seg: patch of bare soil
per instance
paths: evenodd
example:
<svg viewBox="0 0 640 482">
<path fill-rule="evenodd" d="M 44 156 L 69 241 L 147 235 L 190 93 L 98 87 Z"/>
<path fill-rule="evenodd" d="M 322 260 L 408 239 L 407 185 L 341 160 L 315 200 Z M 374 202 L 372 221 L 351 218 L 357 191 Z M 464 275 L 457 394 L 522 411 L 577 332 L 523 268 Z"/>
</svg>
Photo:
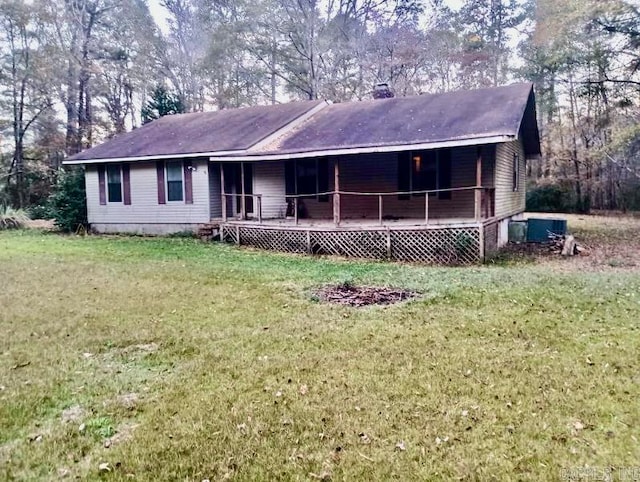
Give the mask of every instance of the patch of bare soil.
<svg viewBox="0 0 640 482">
<path fill-rule="evenodd" d="M 417 293 L 412 291 L 382 287 L 364 286 L 357 286 L 347 283 L 336 285 L 329 285 L 315 291 L 315 295 L 322 301 L 337 304 L 358 307 L 373 305 L 387 305 L 401 302 L 416 297 Z"/>
<path fill-rule="evenodd" d="M 568 219 L 570 230 L 573 234 L 580 251 L 576 256 L 562 256 L 558 245 L 553 243 L 545 244 L 532 243 L 510 244 L 503 249 L 501 257 L 508 260 L 528 260 L 556 272 L 573 272 L 580 271 L 584 272 L 633 271 L 640 269 L 640 219 L 632 216 L 608 216 L 562 215 Z"/>
<path fill-rule="evenodd" d="M 557 272 L 566 272 L 585 271 L 592 272 L 637 270 L 639 265 L 637 261 L 640 257 L 640 246 L 632 244 L 620 245 L 593 242 L 585 243 L 578 238 L 577 242 L 584 251 L 574 256 L 564 257 L 552 246 L 548 244 L 534 243 L 510 244 L 504 247 L 502 251 L 507 259 L 516 260 L 528 260 Z"/>
</svg>

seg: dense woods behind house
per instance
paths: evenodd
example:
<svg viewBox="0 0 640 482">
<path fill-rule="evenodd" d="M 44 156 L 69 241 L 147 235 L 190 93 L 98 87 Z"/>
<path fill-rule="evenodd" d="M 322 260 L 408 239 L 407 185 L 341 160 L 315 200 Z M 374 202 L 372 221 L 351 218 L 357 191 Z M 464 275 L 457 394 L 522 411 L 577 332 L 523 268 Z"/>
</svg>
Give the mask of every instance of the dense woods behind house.
<svg viewBox="0 0 640 482">
<path fill-rule="evenodd" d="M 162 115 L 322 98 L 338 102 L 370 99 L 373 84 L 387 81 L 397 97 L 497 85 L 518 81 L 535 82 L 543 150 L 542 158 L 528 163 L 530 209 L 588 212 L 592 209 L 640 210 L 640 3 L 636 0 L 269 0 L 158 0 L 152 5 L 144 0 L 0 0 L 0 205 L 27 209 L 35 216 L 46 215 L 58 183 L 70 183 L 60 170 L 63 158 Z"/>
</svg>

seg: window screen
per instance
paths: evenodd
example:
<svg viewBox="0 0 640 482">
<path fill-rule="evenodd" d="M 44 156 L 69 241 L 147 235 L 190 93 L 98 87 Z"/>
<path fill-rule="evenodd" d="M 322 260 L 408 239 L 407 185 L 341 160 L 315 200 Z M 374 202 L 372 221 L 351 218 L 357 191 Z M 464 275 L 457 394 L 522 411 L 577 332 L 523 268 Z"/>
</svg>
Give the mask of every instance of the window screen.
<svg viewBox="0 0 640 482">
<path fill-rule="evenodd" d="M 302 160 L 297 163 L 297 180 L 298 194 L 317 194 L 317 164 L 315 158 L 310 160 Z"/>
<path fill-rule="evenodd" d="M 107 168 L 108 199 L 109 202 L 122 202 L 122 188 L 121 167 L 118 165 L 108 165 Z"/>
<path fill-rule="evenodd" d="M 167 178 L 167 201 L 183 201 L 183 183 L 182 162 L 169 162 L 166 164 Z"/>
</svg>

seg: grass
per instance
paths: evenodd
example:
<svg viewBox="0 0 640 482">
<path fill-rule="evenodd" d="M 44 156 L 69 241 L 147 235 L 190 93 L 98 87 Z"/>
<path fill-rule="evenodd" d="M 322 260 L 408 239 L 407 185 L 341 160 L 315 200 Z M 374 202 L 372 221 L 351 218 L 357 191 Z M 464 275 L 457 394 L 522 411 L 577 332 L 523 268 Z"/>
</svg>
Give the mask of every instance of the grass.
<svg viewBox="0 0 640 482">
<path fill-rule="evenodd" d="M 30 231 L 0 232 L 0 480 L 48 480 L 66 475 L 92 480 L 214 480 L 323 479 L 410 480 L 439 479 L 558 480 L 564 468 L 635 466 L 640 461 L 637 359 L 640 348 L 640 272 L 632 267 L 611 267 L 606 258 L 598 269 L 566 269 L 572 261 L 533 262 L 466 268 L 437 268 L 280 255 L 179 238 L 67 237 Z M 419 300 L 386 307 L 353 308 L 321 304 L 310 295 L 317 285 L 347 281 L 357 284 L 379 284 L 421 291 Z M 587 221 L 576 230 L 586 242 L 603 242 L 602 227 Z M 639 220 L 612 235 L 638 239 Z"/>
</svg>

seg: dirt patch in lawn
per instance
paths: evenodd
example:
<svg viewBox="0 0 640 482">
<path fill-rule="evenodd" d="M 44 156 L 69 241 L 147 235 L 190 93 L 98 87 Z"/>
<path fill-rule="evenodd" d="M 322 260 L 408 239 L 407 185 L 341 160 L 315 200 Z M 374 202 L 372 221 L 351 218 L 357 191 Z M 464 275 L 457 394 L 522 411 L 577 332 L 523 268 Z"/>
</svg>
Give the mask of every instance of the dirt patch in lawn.
<svg viewBox="0 0 640 482">
<path fill-rule="evenodd" d="M 326 302 L 343 305 L 359 307 L 373 305 L 388 305 L 408 300 L 417 296 L 417 292 L 406 290 L 383 287 L 367 286 L 357 286 L 345 283 L 342 284 L 325 286 L 313 292 L 319 300 Z"/>
<path fill-rule="evenodd" d="M 634 271 L 640 269 L 640 218 L 628 215 L 604 216 L 568 215 L 564 214 L 559 217 L 567 218 L 570 233 L 574 235 L 577 243 L 582 249 L 579 255 L 567 257 L 561 256 L 556 246 L 545 244 L 526 243 L 520 244 L 511 244 L 502 249 L 496 261 L 525 261 L 535 263 L 553 271 L 564 272 L 585 272 Z M 536 213 L 529 217 L 558 217 L 558 215 L 548 215 Z"/>
</svg>

